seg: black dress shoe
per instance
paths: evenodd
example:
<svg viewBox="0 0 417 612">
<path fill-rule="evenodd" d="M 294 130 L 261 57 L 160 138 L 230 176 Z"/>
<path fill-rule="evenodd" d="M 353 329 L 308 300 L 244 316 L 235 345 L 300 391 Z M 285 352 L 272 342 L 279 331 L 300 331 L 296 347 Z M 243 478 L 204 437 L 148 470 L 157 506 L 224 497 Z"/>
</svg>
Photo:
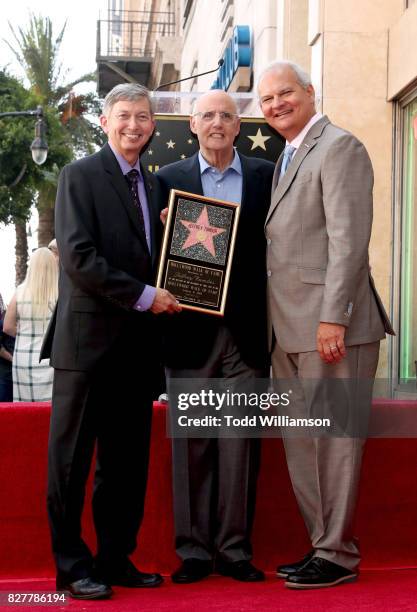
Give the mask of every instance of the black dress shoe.
<svg viewBox="0 0 417 612">
<path fill-rule="evenodd" d="M 97 575 L 111 585 L 133 588 L 149 588 L 159 586 L 163 581 L 162 575 L 155 573 L 146 573 L 139 571 L 131 561 L 127 560 L 123 565 L 116 567 L 111 567 L 104 565 L 99 562 L 96 562 L 96 569 Z"/>
<path fill-rule="evenodd" d="M 296 562 L 285 565 L 281 565 L 277 567 L 277 576 L 281 578 L 286 578 L 289 576 L 294 574 L 303 568 L 310 560 L 314 554 L 314 550 L 312 550 L 300 560 Z"/>
<path fill-rule="evenodd" d="M 354 582 L 357 578 L 357 573 L 320 557 L 313 557 L 307 565 L 303 567 L 300 571 L 288 577 L 285 583 L 285 586 L 296 589 L 307 589 L 329 587 L 344 583 Z"/>
<path fill-rule="evenodd" d="M 108 599 L 113 593 L 113 592 L 110 586 L 101 580 L 95 578 L 87 577 L 68 583 L 65 582 L 61 579 L 57 577 L 56 586 L 57 591 L 67 591 L 71 597 L 75 599 L 85 600 L 94 599 Z"/>
<path fill-rule="evenodd" d="M 257 582 L 262 581 L 266 578 L 263 572 L 252 565 L 249 561 L 245 560 L 234 562 L 226 562 L 222 560 L 218 560 L 216 564 L 216 569 L 221 575 L 230 577 L 236 580 L 244 582 Z"/>
<path fill-rule="evenodd" d="M 212 562 L 195 558 L 188 558 L 183 561 L 181 565 L 171 576 L 171 578 L 174 583 L 183 584 L 196 582 L 203 579 L 212 573 Z"/>
</svg>

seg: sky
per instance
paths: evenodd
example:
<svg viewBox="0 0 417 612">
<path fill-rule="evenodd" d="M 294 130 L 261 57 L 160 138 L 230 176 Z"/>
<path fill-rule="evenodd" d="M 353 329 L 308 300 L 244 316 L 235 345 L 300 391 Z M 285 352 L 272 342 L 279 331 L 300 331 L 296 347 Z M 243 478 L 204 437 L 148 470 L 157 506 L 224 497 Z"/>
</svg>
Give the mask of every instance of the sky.
<svg viewBox="0 0 417 612">
<path fill-rule="evenodd" d="M 72 2 L 63 2 L 59 0 L 13 0 L 2 3 L 0 25 L 0 67 L 8 66 L 8 71 L 22 79 L 24 75 L 3 39 L 14 41 L 8 25 L 9 21 L 15 28 L 24 27 L 27 23 L 31 12 L 37 15 L 49 16 L 53 24 L 54 37 L 58 35 L 66 19 L 67 25 L 61 49 L 60 58 L 63 64 L 63 73 L 68 70 L 65 76 L 65 81 L 70 81 L 88 72 L 94 71 L 96 67 L 95 59 L 96 47 L 96 26 L 100 11 L 104 14 L 107 4 L 106 0 L 72 0 Z M 7 303 L 13 295 L 15 274 L 14 233 L 13 226 L 6 228 L 0 224 L 0 292 Z M 32 238 L 30 242 L 29 251 L 38 245 L 36 236 L 37 222 L 35 214 L 30 223 Z M 87 87 L 94 88 L 94 83 Z"/>
</svg>

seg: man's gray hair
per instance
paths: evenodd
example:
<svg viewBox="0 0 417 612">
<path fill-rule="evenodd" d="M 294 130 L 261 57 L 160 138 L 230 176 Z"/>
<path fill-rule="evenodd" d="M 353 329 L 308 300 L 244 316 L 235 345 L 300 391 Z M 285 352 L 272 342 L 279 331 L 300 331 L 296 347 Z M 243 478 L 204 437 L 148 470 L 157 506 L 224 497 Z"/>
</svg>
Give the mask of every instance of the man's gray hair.
<svg viewBox="0 0 417 612">
<path fill-rule="evenodd" d="M 282 60 L 278 61 L 275 61 L 268 65 L 261 73 L 258 79 L 258 85 L 257 89 L 259 90 L 259 85 L 263 77 L 268 73 L 279 72 L 286 68 L 290 68 L 294 73 L 299 84 L 305 89 L 312 84 L 311 78 L 308 72 L 307 72 L 300 66 L 294 62 L 287 60 Z"/>
<path fill-rule="evenodd" d="M 120 101 L 137 101 L 143 98 L 148 101 L 150 110 L 152 115 L 154 114 L 153 100 L 149 91 L 145 86 L 134 83 L 123 83 L 115 86 L 105 97 L 103 107 L 103 115 L 108 116 L 113 106 Z"/>
</svg>

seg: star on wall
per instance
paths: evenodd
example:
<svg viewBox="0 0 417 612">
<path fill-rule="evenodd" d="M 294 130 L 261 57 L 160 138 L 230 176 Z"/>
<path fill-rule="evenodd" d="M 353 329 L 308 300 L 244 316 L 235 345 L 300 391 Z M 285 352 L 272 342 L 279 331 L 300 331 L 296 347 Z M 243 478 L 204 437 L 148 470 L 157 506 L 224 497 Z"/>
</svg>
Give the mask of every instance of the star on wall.
<svg viewBox="0 0 417 612">
<path fill-rule="evenodd" d="M 193 140 L 191 138 L 187 140 L 188 145 L 189 144 L 193 144 Z"/>
<path fill-rule="evenodd" d="M 253 150 L 257 148 L 258 147 L 266 151 L 266 149 L 265 142 L 271 138 L 271 136 L 263 136 L 260 128 L 259 127 L 255 136 L 246 136 L 253 141 L 252 144 L 251 150 Z"/>
<path fill-rule="evenodd" d="M 166 142 L 168 150 L 169 149 L 174 148 L 176 143 L 171 140 L 173 139 L 171 139 L 167 142 Z"/>
<path fill-rule="evenodd" d="M 153 150 L 149 149 L 151 150 L 148 150 L 148 155 L 153 155 Z"/>
<path fill-rule="evenodd" d="M 155 133 L 156 136 L 160 136 L 160 132 L 158 131 L 156 132 Z"/>
<path fill-rule="evenodd" d="M 180 157 L 181 159 L 185 159 L 186 157 L 185 153 L 184 155 L 183 153 Z"/>
</svg>

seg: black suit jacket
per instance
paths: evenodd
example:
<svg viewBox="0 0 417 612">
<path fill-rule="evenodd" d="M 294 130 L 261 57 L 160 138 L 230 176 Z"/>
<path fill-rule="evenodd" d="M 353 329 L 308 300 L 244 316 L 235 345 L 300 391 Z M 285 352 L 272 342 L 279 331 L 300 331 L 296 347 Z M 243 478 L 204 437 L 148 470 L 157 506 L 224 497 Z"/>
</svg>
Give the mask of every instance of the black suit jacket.
<svg viewBox="0 0 417 612">
<path fill-rule="evenodd" d="M 92 369 L 118 338 L 141 338 L 137 351 L 138 355 L 146 353 L 157 341 L 155 334 L 155 317 L 149 312 L 140 313 L 132 309 L 147 284 L 154 285 L 156 263 L 159 250 L 162 225 L 159 220 L 158 185 L 154 177 L 142 168 L 149 206 L 152 244 L 152 255 L 148 249 L 145 237 L 139 225 L 138 214 L 130 195 L 126 180 L 110 147 L 107 143 L 99 152 L 70 164 L 63 169 L 59 181 L 55 212 L 55 228 L 61 264 L 58 305 L 44 342 L 43 358 L 51 354 L 51 363 L 55 368 L 85 371 Z"/>
<path fill-rule="evenodd" d="M 266 243 L 264 233 L 264 224 L 270 203 L 272 178 L 275 164 L 265 160 L 239 155 L 242 165 L 243 183 L 241 208 L 224 321 L 230 330 L 244 360 L 247 365 L 257 368 L 264 368 L 268 363 L 266 311 Z M 164 356 L 167 366 L 175 368 L 197 368 L 203 365 L 212 347 L 213 339 L 220 321 L 216 316 L 190 311 L 184 311 L 169 318 L 165 317 L 164 338 Z M 160 183 L 163 205 L 167 206 L 169 190 L 173 188 L 203 195 L 198 154 L 194 154 L 191 158 L 168 165 L 160 169 L 156 175 Z"/>
</svg>

